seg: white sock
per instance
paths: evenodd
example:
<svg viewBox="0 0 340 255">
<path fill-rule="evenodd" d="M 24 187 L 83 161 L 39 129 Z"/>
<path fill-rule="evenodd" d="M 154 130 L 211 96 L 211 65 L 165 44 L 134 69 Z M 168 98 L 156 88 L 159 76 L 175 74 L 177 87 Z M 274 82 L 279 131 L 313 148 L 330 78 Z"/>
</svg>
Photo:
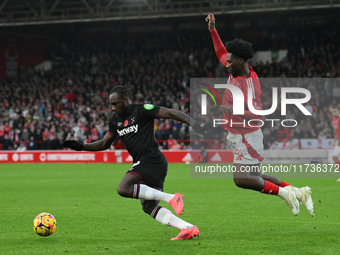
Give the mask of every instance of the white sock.
<svg viewBox="0 0 340 255">
<path fill-rule="evenodd" d="M 179 218 L 171 213 L 171 211 L 161 206 L 157 205 L 154 209 L 151 215 L 156 221 L 161 223 L 164 225 L 174 227 L 180 229 L 188 229 L 193 227 L 195 226 Z"/>
<path fill-rule="evenodd" d="M 136 184 L 134 185 L 133 186 L 133 198 L 149 200 L 158 200 L 163 201 L 169 203 L 169 201 L 176 195 L 165 193 L 163 192 L 155 189 L 143 184 Z"/>
<path fill-rule="evenodd" d="M 303 195 L 299 188 L 295 187 L 294 186 L 296 198 L 300 201 L 301 200 Z"/>
<path fill-rule="evenodd" d="M 285 189 L 281 187 L 279 187 L 278 196 L 282 198 L 286 197 L 288 194 L 288 190 Z"/>
</svg>

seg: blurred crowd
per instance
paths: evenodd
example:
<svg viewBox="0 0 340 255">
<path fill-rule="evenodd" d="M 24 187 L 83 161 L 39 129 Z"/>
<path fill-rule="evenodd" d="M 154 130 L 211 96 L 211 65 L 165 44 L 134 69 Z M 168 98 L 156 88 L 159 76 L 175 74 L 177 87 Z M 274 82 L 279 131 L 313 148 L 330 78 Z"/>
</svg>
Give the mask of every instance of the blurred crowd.
<svg viewBox="0 0 340 255">
<path fill-rule="evenodd" d="M 108 93 L 116 85 L 130 86 L 135 96 L 134 101 L 138 103 L 150 103 L 176 109 L 190 114 L 190 78 L 205 77 L 209 78 L 220 77 L 228 77 L 227 69 L 218 62 L 214 51 L 209 32 L 203 34 L 175 34 L 161 33 L 155 38 L 153 34 L 140 36 L 127 34 L 121 36 L 119 40 L 108 39 L 102 40 L 64 41 L 59 48 L 51 51 L 52 69 L 49 71 L 21 70 L 18 76 L 8 80 L 2 80 L 0 84 L 0 145 L 2 150 L 11 150 L 62 149 L 62 140 L 73 139 L 87 143 L 101 139 L 108 130 L 108 122 L 111 111 L 108 102 Z M 270 31 L 260 40 L 254 42 L 254 50 L 287 49 L 289 54 L 283 61 L 270 63 L 252 63 L 253 68 L 260 78 L 328 78 L 336 80 L 340 75 L 340 54 L 338 26 L 321 25 L 317 27 L 305 24 L 293 24 L 277 33 Z M 297 128 L 270 127 L 266 124 L 263 128 L 265 147 L 268 148 L 273 141 L 278 139 L 307 138 L 333 138 L 330 108 L 339 106 L 338 84 L 320 79 L 320 83 L 302 84 L 312 91 L 313 96 L 307 107 L 313 116 L 307 117 L 294 110 L 288 111 L 286 118 L 297 116 L 300 122 Z M 184 124 L 169 120 L 155 120 L 155 135 L 162 149 L 188 149 L 191 128 Z M 271 89 L 263 86 L 262 101 L 264 110 L 271 106 Z M 228 147 L 226 143 L 211 142 L 213 147 L 217 149 Z M 224 139 L 209 131 L 206 140 Z M 118 138 L 113 145 L 116 149 L 125 148 Z M 200 144 L 192 144 L 193 148 L 200 149 Z M 222 39 L 225 31 L 219 31 Z M 209 121 L 210 116 L 200 121 Z M 253 41 L 245 35 L 244 39 Z"/>
</svg>

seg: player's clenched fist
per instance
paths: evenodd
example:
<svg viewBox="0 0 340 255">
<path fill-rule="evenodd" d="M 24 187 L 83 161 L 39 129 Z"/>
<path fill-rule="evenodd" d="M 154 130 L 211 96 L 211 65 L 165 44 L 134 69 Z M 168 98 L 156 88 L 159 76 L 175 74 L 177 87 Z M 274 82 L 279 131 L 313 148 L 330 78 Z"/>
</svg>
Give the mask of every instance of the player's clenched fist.
<svg viewBox="0 0 340 255">
<path fill-rule="evenodd" d="M 215 18 L 213 14 L 209 14 L 206 18 L 205 21 L 208 22 L 208 29 L 211 30 L 215 29 Z"/>
<path fill-rule="evenodd" d="M 84 148 L 84 144 L 78 142 L 74 140 L 67 140 L 63 142 L 63 147 L 66 148 L 70 148 L 77 151 L 82 151 Z"/>
</svg>

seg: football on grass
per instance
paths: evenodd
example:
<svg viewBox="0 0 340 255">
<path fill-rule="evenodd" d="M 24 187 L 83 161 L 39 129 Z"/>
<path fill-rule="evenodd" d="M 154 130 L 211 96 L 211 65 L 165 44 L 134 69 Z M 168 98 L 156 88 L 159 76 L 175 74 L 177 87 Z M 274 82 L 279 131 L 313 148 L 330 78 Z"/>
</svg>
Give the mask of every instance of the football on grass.
<svg viewBox="0 0 340 255">
<path fill-rule="evenodd" d="M 44 212 L 35 217 L 34 221 L 33 222 L 33 228 L 36 233 L 41 236 L 47 236 L 51 235 L 55 232 L 57 225 L 57 223 L 55 217 L 49 213 L 46 213 Z"/>
</svg>

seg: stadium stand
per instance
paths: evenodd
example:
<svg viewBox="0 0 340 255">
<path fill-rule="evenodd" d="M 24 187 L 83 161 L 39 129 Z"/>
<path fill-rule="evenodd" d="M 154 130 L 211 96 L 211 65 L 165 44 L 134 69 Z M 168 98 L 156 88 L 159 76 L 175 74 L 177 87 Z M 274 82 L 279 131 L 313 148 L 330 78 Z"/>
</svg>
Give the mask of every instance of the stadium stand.
<svg viewBox="0 0 340 255">
<path fill-rule="evenodd" d="M 27 29 L 32 36 L 39 34 L 40 45 L 46 45 L 41 56 L 52 64 L 50 70 L 36 69 L 32 66 L 19 65 L 14 75 L 1 79 L 0 88 L 0 150 L 17 149 L 21 143 L 26 144 L 27 149 L 61 149 L 61 142 L 67 137 L 72 137 L 80 141 L 89 142 L 102 138 L 108 127 L 109 107 L 107 103 L 108 93 L 113 86 L 121 84 L 131 87 L 136 95 L 135 102 L 155 104 L 189 112 L 190 84 L 190 77 L 228 77 L 226 70 L 219 63 L 214 53 L 210 37 L 203 17 L 195 18 L 164 19 L 155 26 L 153 20 L 116 22 L 112 24 L 105 22 L 98 31 L 98 24 L 73 24 L 72 30 L 78 31 L 73 36 L 65 30 L 65 25 L 47 25 L 42 28 L 53 28 L 53 33 L 47 30 L 43 37 L 39 26 Z M 260 21 L 250 15 L 246 22 L 235 16 L 219 16 L 219 29 L 222 39 L 226 41 L 235 37 L 240 37 L 253 43 L 254 51 L 288 49 L 287 58 L 280 62 L 253 63 L 253 67 L 260 78 L 338 78 L 340 74 L 339 35 L 340 24 L 336 12 L 321 12 L 309 19 L 310 13 L 304 12 L 298 19 L 293 11 L 282 14 L 279 22 L 272 13 Z M 297 138 L 333 138 L 330 108 L 339 105 L 336 84 L 320 85 L 311 87 L 315 99 L 311 101 L 309 106 L 314 116 L 302 118 L 298 129 L 263 127 L 265 148 L 269 148 L 274 142 Z M 189 127 L 175 122 L 159 120 L 155 126 L 156 136 L 163 148 L 169 148 L 168 140 L 174 138 L 180 141 L 180 148 L 188 148 Z M 23 29 L 19 27 L 5 30 L 2 38 L 7 38 Z M 263 98 L 264 105 L 270 101 L 270 93 L 264 89 Z M 227 24 L 233 18 L 237 19 L 230 30 Z M 115 148 L 124 148 L 119 139 L 115 144 Z M 268 20 L 277 20 L 268 26 Z M 217 139 L 210 133 L 210 139 Z"/>
</svg>

